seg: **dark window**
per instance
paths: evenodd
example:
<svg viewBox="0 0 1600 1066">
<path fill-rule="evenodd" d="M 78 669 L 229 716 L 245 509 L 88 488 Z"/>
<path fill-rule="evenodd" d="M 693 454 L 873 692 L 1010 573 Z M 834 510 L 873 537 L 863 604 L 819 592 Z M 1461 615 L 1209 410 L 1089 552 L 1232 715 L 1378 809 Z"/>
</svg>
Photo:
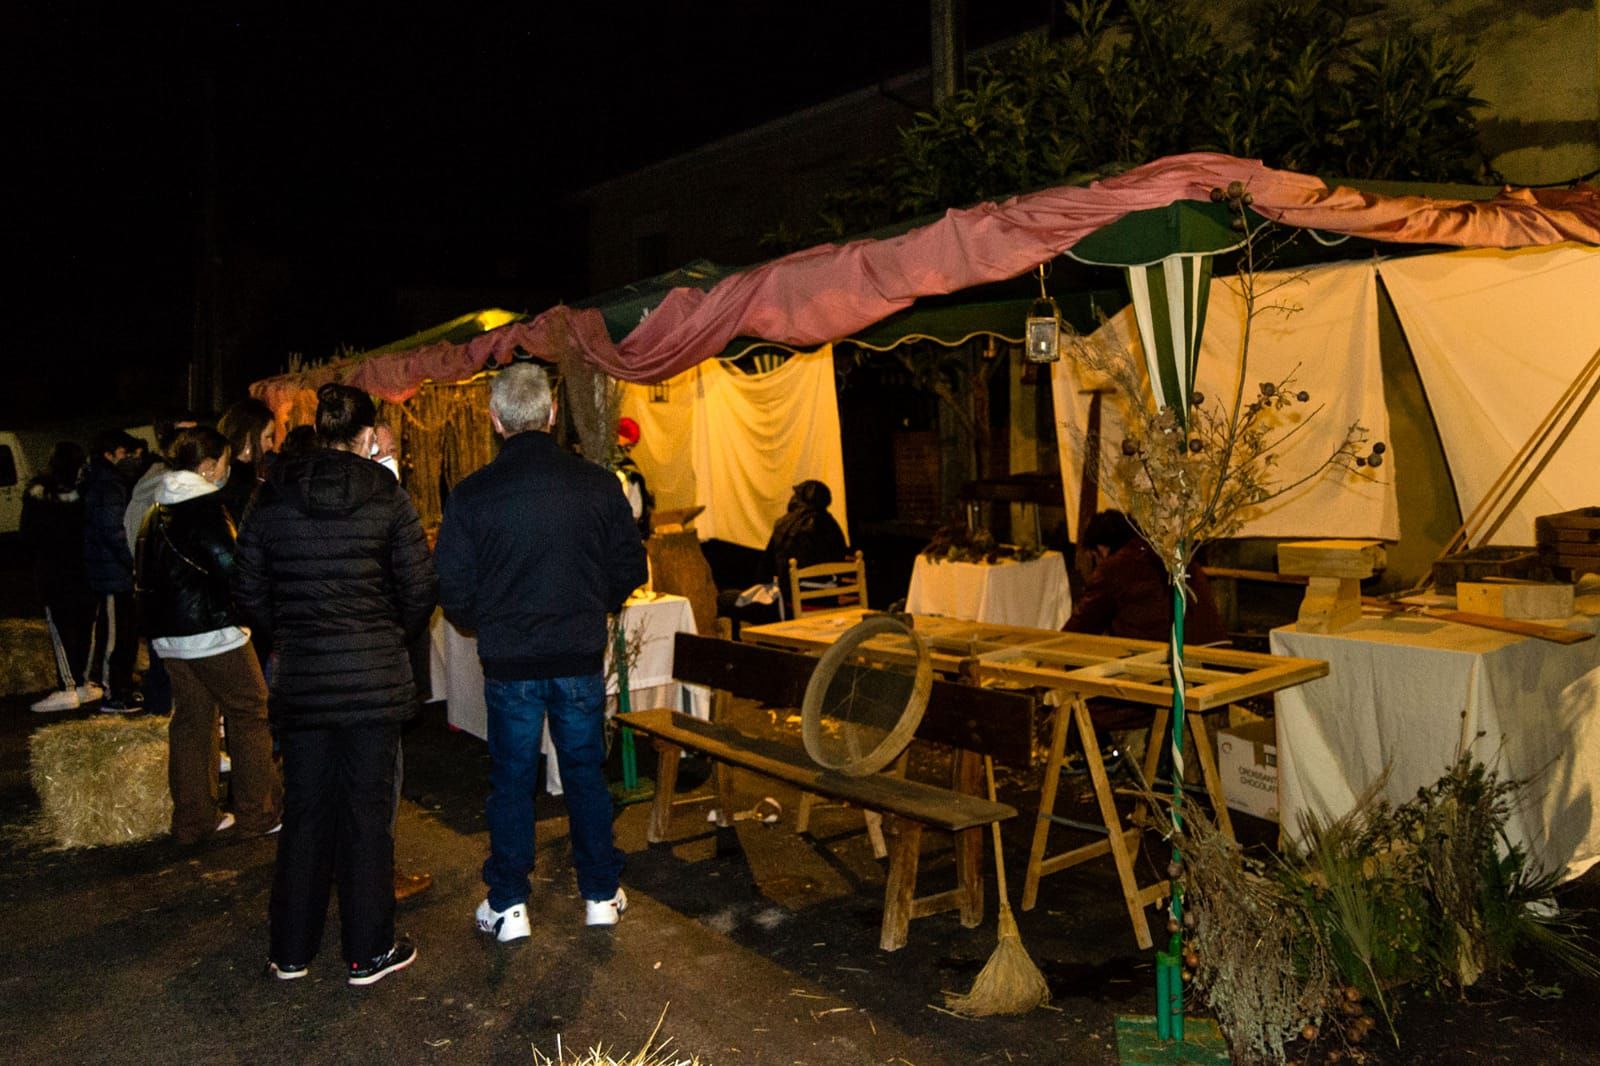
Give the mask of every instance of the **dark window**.
<svg viewBox="0 0 1600 1066">
<path fill-rule="evenodd" d="M 18 484 L 18 478 L 15 461 L 11 448 L 7 445 L 0 445 L 0 487 L 9 487 Z"/>
</svg>

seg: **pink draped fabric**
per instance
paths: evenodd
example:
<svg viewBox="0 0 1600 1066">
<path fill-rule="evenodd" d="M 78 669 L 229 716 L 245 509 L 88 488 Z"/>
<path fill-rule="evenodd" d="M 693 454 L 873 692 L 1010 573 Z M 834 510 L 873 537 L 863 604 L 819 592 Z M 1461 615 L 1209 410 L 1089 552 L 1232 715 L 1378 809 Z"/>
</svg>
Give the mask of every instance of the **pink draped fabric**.
<svg viewBox="0 0 1600 1066">
<path fill-rule="evenodd" d="M 458 381 L 519 346 L 541 358 L 553 360 L 569 345 L 577 345 L 587 360 L 617 379 L 640 382 L 663 381 L 718 353 L 737 336 L 754 336 L 799 347 L 812 347 L 850 335 L 923 298 L 1015 277 L 1062 253 L 1089 234 L 1133 212 L 1164 206 L 1178 200 L 1207 200 L 1211 190 L 1239 180 L 1252 194 L 1254 210 L 1281 224 L 1391 242 L 1481 247 L 1516 247 L 1574 241 L 1600 245 L 1600 189 L 1510 190 L 1484 202 L 1376 195 L 1341 186 L 1331 190 L 1316 177 L 1268 168 L 1259 162 L 1213 153 L 1194 153 L 1164 158 L 1086 187 L 1061 187 L 945 213 L 941 219 L 900 236 L 810 248 L 729 276 L 708 291 L 676 288 L 621 342 L 613 345 L 596 310 L 556 306 L 529 322 L 506 326 L 461 345 L 445 344 L 366 360 L 347 379 L 385 399 L 404 400 L 427 378 Z M 265 397 L 315 385 L 309 375 L 260 382 L 251 390 Z"/>
</svg>

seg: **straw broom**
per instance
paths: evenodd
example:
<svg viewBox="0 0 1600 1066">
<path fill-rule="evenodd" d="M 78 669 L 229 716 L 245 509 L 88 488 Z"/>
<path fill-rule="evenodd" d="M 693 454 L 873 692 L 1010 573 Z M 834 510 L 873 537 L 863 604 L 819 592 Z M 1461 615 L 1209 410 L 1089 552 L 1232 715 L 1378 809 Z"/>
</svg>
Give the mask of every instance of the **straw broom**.
<svg viewBox="0 0 1600 1066">
<path fill-rule="evenodd" d="M 970 1016 L 1024 1013 L 1049 1001 L 1050 994 L 1047 982 L 1024 948 L 1009 902 L 1004 867 L 999 821 L 992 823 L 999 900 L 998 943 L 988 962 L 977 976 L 969 993 L 946 993 L 946 1005 L 951 1011 Z M 995 802 L 996 792 L 992 758 L 986 755 L 984 760 L 989 799 Z"/>
</svg>

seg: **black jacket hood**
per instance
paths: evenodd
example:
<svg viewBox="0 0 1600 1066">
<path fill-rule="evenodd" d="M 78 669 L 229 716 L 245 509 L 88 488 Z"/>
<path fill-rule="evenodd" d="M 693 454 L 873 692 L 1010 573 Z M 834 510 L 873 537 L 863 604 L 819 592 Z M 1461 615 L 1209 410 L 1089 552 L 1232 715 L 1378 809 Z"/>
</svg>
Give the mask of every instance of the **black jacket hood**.
<svg viewBox="0 0 1600 1066">
<path fill-rule="evenodd" d="M 388 471 L 376 463 L 347 451 L 323 449 L 274 464 L 270 477 L 285 501 L 303 514 L 318 517 L 349 516 L 368 501 L 394 490 L 398 483 Z"/>
</svg>

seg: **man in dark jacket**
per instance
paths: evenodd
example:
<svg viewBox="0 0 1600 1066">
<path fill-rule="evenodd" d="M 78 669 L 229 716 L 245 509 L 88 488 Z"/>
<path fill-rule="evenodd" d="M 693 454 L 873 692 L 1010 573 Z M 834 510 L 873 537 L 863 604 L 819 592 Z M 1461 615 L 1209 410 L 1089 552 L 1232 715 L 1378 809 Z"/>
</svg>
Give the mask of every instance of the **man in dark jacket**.
<svg viewBox="0 0 1600 1066">
<path fill-rule="evenodd" d="M 391 814 L 400 726 L 417 708 L 408 645 L 426 629 L 436 598 L 436 582 L 421 524 L 410 498 L 389 473 L 372 460 L 375 412 L 369 396 L 343 385 L 325 385 L 318 392 L 317 435 L 323 447 L 274 465 L 240 531 L 234 587 L 240 609 L 255 632 L 278 656 L 270 685 L 270 711 L 284 755 L 284 816 L 271 903 L 270 969 L 280 980 L 303 977 L 320 944 L 331 882 L 338 881 L 344 955 L 351 985 L 366 985 L 409 965 L 417 955 L 412 943 L 395 937 Z"/>
<path fill-rule="evenodd" d="M 33 711 L 46 712 L 74 709 L 101 696 L 99 686 L 91 682 L 86 668 L 96 603 L 84 577 L 84 506 L 79 483 L 87 456 L 82 446 L 66 440 L 56 444 L 46 471 L 30 483 L 24 496 L 20 524 L 20 538 L 32 558 L 38 591 L 44 603 L 47 622 L 55 646 L 62 687 L 32 704 Z"/>
<path fill-rule="evenodd" d="M 124 525 L 131 480 L 120 466 L 135 450 L 139 443 L 121 430 L 101 431 L 94 440 L 82 494 L 84 501 L 84 568 L 89 589 L 100 601 L 95 626 L 95 643 L 101 654 L 99 679 L 104 697 L 99 710 L 106 713 L 131 713 L 142 709 L 142 697 L 133 687 L 133 672 L 137 643 L 133 614 L 134 562 Z"/>
<path fill-rule="evenodd" d="M 516 364 L 499 373 L 491 387 L 490 420 L 505 442 L 497 459 L 459 484 L 449 496 L 436 548 L 442 607 L 455 626 L 476 632 L 484 672 L 491 765 L 490 794 L 486 805 L 491 853 L 482 870 L 489 892 L 475 913 L 479 929 L 506 942 L 531 934 L 526 906 L 534 860 L 534 797 L 543 727 L 547 717 L 564 787 L 577 880 L 589 925 L 614 925 L 627 903 L 618 881 L 623 860 L 612 842 L 612 803 L 604 777 L 604 656 L 608 637 L 607 614 L 619 611 L 628 594 L 647 579 L 646 557 L 630 508 L 614 474 L 563 451 L 549 435 L 556 409 L 544 370 Z"/>
</svg>

